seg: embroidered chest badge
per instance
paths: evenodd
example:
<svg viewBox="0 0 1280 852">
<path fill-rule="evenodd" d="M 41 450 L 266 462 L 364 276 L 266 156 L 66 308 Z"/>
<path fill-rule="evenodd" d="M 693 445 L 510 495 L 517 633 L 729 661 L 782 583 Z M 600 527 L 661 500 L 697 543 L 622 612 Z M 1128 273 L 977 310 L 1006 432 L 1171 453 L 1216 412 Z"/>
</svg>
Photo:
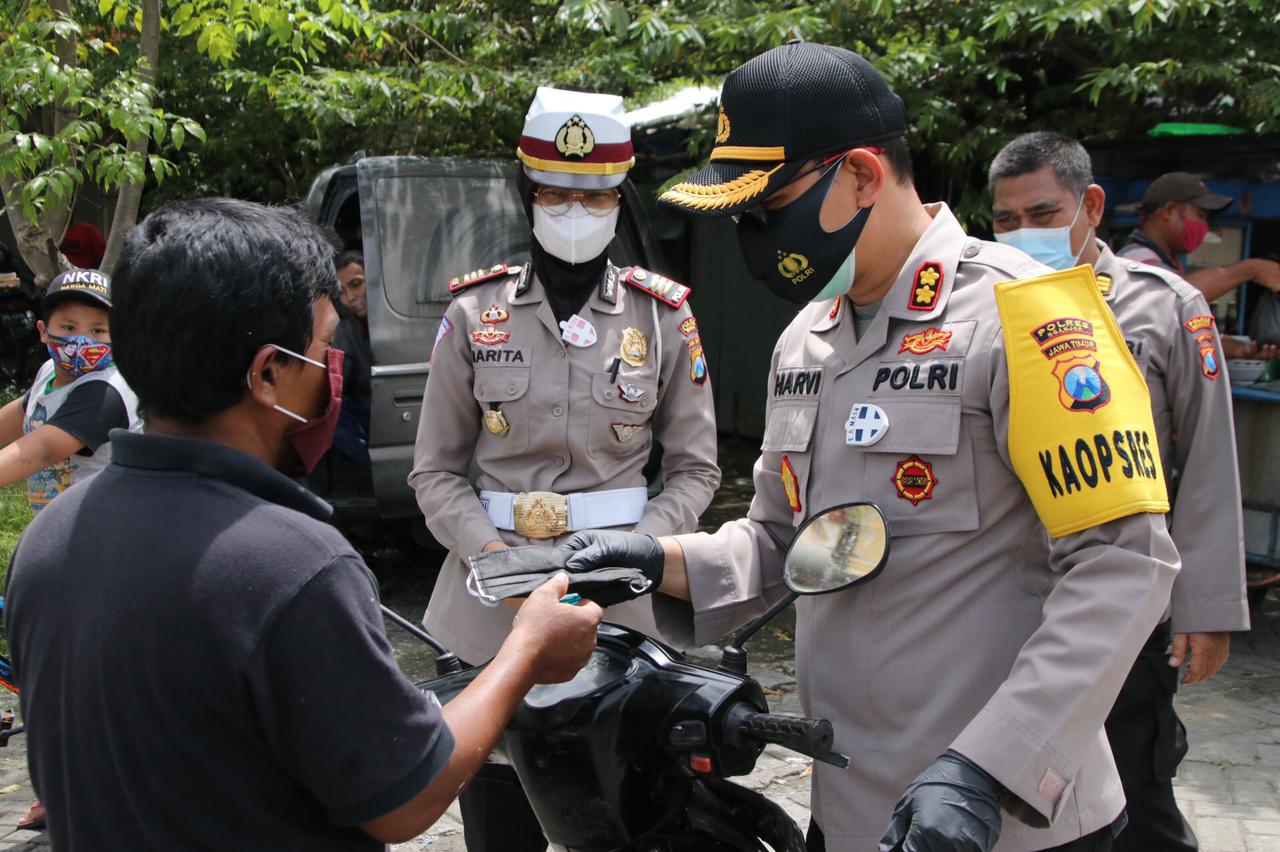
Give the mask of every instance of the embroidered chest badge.
<svg viewBox="0 0 1280 852">
<path fill-rule="evenodd" d="M 919 311 L 930 311 L 937 305 L 941 288 L 943 283 L 943 270 L 940 263 L 932 261 L 927 261 L 920 266 L 915 275 L 908 303 L 909 309 Z"/>
<path fill-rule="evenodd" d="M 491 346 L 505 343 L 509 341 L 511 334 L 509 331 L 501 330 L 488 326 L 479 330 L 471 332 L 471 338 L 474 343 L 481 345 Z"/>
<path fill-rule="evenodd" d="M 891 480 L 895 486 L 899 497 L 908 501 L 917 506 L 921 501 L 931 499 L 938 480 L 933 473 L 931 464 L 913 455 L 906 459 L 899 461 Z"/>
<path fill-rule="evenodd" d="M 912 354 L 923 355 L 938 349 L 946 351 L 953 333 L 936 328 L 930 328 L 920 332 L 904 335 L 897 353 L 908 352 Z"/>
<path fill-rule="evenodd" d="M 793 513 L 799 513 L 802 509 L 800 498 L 798 479 L 787 455 L 783 455 L 780 472 L 782 482 L 788 503 Z"/>
</svg>

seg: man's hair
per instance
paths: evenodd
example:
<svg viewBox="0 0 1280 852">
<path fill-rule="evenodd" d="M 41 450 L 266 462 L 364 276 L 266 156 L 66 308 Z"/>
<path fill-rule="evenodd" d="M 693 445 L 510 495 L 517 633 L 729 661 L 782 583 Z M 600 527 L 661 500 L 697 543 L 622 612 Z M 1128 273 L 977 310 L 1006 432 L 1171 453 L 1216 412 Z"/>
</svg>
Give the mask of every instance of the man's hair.
<svg viewBox="0 0 1280 852">
<path fill-rule="evenodd" d="M 311 343 L 314 303 L 319 297 L 337 298 L 338 288 L 332 248 L 319 230 L 297 211 L 224 198 L 172 202 L 155 210 L 129 233 L 113 283 L 112 335 L 114 357 L 145 415 L 196 423 L 239 402 L 246 390 L 245 375 L 256 352 L 268 342 L 302 353 Z"/>
<path fill-rule="evenodd" d="M 913 183 L 913 166 L 909 147 L 904 137 L 896 137 L 885 142 L 880 145 L 884 150 L 884 155 L 892 168 L 899 184 L 904 185 L 909 185 Z"/>
<path fill-rule="evenodd" d="M 1081 195 L 1093 181 L 1092 165 L 1088 153 L 1078 141 L 1059 133 L 1048 131 L 1038 131 L 1019 136 L 1003 148 L 992 161 L 989 171 L 989 187 L 994 188 L 996 181 L 1002 178 L 1012 178 L 1038 171 L 1046 166 L 1051 166 L 1059 185 L 1077 195 Z"/>
<path fill-rule="evenodd" d="M 361 250 L 355 249 L 348 249 L 338 253 L 334 260 L 334 266 L 335 270 L 340 270 L 351 264 L 357 264 L 363 267 L 364 263 L 363 254 Z"/>
</svg>

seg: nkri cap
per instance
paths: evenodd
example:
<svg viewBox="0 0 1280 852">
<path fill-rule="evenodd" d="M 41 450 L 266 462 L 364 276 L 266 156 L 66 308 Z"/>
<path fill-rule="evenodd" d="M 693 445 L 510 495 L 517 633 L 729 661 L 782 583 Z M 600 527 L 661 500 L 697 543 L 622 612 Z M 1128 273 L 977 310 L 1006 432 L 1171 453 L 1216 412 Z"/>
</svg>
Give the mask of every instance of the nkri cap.
<svg viewBox="0 0 1280 852">
<path fill-rule="evenodd" d="M 112 307 L 109 275 L 94 269 L 73 269 L 56 275 L 45 292 L 41 306 L 42 311 L 48 312 L 57 304 L 70 298 L 87 301 L 108 310 Z"/>
</svg>

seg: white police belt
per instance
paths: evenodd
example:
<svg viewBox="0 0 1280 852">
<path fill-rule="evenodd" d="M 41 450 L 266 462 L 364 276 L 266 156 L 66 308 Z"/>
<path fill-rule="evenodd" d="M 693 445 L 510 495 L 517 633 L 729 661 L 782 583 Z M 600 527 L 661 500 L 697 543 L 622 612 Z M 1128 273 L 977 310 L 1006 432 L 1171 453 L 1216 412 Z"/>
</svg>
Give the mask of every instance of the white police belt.
<svg viewBox="0 0 1280 852">
<path fill-rule="evenodd" d="M 633 525 L 639 522 L 644 513 L 648 498 L 647 488 L 642 487 L 629 488 L 561 495 L 551 492 L 523 492 L 519 493 L 479 491 L 480 500 L 497 529 L 512 530 L 530 539 L 550 539 L 572 531 Z"/>
</svg>

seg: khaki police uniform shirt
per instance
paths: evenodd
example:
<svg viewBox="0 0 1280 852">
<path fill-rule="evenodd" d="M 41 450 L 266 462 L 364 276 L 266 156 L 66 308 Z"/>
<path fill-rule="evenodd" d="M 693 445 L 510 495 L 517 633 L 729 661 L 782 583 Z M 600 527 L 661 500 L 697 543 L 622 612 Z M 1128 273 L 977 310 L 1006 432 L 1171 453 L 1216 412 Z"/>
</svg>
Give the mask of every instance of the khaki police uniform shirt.
<svg viewBox="0 0 1280 852">
<path fill-rule="evenodd" d="M 666 598 L 659 623 L 669 632 L 692 623 L 691 642 L 706 643 L 756 614 L 782 594 L 782 557 L 798 526 L 813 513 L 850 501 L 874 501 L 890 523 L 891 549 L 886 568 L 872 583 L 797 601 L 796 663 L 801 697 L 807 715 L 831 719 L 837 750 L 852 756 L 848 770 L 814 763 L 812 810 L 832 850 L 873 850 L 910 780 L 951 747 L 983 766 L 1020 800 L 1023 820 L 1006 813 L 999 851 L 1034 850 L 1056 846 L 1112 823 L 1123 807 L 1123 794 L 1103 730 L 1104 720 L 1139 649 L 1166 607 L 1178 560 L 1161 515 L 1138 513 L 1050 540 L 1011 464 L 1009 449 L 1009 377 L 993 284 L 1050 271 L 1011 248 L 968 238 L 945 205 L 929 205 L 933 221 L 913 251 L 862 340 L 856 338 L 847 299 L 804 307 L 777 343 L 769 379 L 766 435 L 754 472 L 756 494 L 747 517 L 710 534 L 680 535 L 693 604 L 691 620 Z M 889 428 L 873 446 L 848 446 L 845 421 L 858 403 L 875 403 L 888 414 Z M 926 311 L 909 307 L 924 271 L 936 276 L 937 297 Z"/>
<path fill-rule="evenodd" d="M 540 280 L 516 266 L 509 275 L 461 289 L 447 311 L 432 355 L 410 481 L 431 533 L 452 552 L 441 570 L 424 622 L 429 631 L 467 662 L 480 663 L 492 657 L 508 633 L 515 610 L 507 606 L 486 607 L 466 591 L 466 559 L 497 539 L 514 546 L 538 543 L 495 527 L 478 497 L 479 489 L 501 492 L 550 491 L 563 494 L 646 486 L 643 470 L 655 439 L 663 445 L 663 492 L 649 502 L 635 531 L 656 535 L 693 531 L 720 481 L 713 400 L 694 318 L 686 301 L 678 309 L 623 281 L 626 271 L 611 267 L 578 314 L 593 325 L 598 339 L 588 348 L 565 344 Z M 606 617 L 653 634 L 650 598 L 610 608 Z M 627 328 L 637 329 L 647 341 L 647 354 L 639 366 L 621 360 L 615 377 L 610 373 Z M 492 434 L 482 424 L 484 412 L 496 407 L 510 426 L 507 435 Z M 481 315 L 493 308 L 491 316 L 505 319 L 485 323 Z M 620 390 L 629 386 L 634 399 L 630 402 Z"/>
<path fill-rule="evenodd" d="M 1107 302 L 1125 334 L 1126 342 L 1149 386 L 1156 429 L 1173 505 L 1167 521 L 1182 564 L 1172 595 L 1172 629 L 1178 633 L 1249 630 L 1248 604 L 1245 593 L 1242 513 L 1229 380 L 1211 311 L 1201 291 L 1163 267 L 1116 256 L 1104 243 L 1099 242 L 1101 253 L 1094 266 Z"/>
</svg>

